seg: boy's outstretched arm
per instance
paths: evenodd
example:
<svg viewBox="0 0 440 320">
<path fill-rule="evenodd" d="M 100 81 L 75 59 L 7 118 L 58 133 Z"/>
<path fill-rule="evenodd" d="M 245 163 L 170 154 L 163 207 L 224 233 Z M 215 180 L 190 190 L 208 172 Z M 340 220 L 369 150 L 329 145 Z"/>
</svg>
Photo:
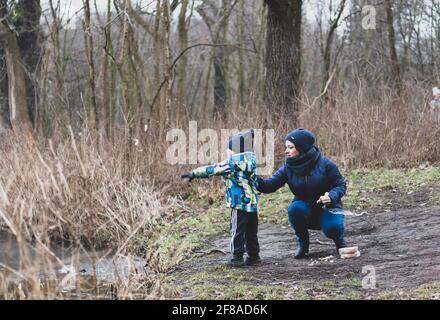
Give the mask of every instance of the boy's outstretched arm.
<svg viewBox="0 0 440 320">
<path fill-rule="evenodd" d="M 200 167 L 195 169 L 188 173 L 182 174 L 181 177 L 184 178 L 189 178 L 189 182 L 190 181 L 195 178 L 207 178 L 211 176 L 218 176 L 218 175 L 222 176 L 227 174 L 230 172 L 230 168 L 229 164 L 227 160 L 222 161 L 222 162 L 215 164 Z"/>
</svg>

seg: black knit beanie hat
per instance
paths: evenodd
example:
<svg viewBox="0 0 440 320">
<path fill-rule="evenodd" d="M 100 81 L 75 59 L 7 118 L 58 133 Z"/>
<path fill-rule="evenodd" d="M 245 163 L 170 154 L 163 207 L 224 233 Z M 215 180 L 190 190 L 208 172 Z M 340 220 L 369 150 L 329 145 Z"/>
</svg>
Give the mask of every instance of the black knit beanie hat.
<svg viewBox="0 0 440 320">
<path fill-rule="evenodd" d="M 315 136 L 313 133 L 306 129 L 302 128 L 298 128 L 288 133 L 286 137 L 285 138 L 286 141 L 290 141 L 294 144 L 296 149 L 301 153 L 305 153 L 311 149 L 315 142 Z"/>
</svg>

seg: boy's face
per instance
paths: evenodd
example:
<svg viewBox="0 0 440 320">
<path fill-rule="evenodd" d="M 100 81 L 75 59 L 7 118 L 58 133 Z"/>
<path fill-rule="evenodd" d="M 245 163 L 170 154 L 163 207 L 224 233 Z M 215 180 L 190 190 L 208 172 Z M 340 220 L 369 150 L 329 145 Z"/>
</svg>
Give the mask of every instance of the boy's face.
<svg viewBox="0 0 440 320">
<path fill-rule="evenodd" d="M 440 94 L 436 94 L 435 96 L 434 94 L 434 99 L 436 100 L 440 100 Z"/>
</svg>

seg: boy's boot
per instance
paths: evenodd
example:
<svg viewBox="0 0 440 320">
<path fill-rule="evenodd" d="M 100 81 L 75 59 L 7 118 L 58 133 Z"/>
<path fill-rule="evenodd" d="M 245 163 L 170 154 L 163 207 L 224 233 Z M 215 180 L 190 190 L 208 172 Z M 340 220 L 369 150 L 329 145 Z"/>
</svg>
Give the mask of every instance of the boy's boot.
<svg viewBox="0 0 440 320">
<path fill-rule="evenodd" d="M 256 256 L 249 256 L 246 258 L 245 265 L 247 265 L 248 266 L 261 264 L 261 259 L 259 255 L 254 255 Z"/>
<path fill-rule="evenodd" d="M 306 239 L 298 239 L 298 247 L 295 253 L 294 258 L 297 259 L 301 259 L 305 258 L 309 251 L 309 240 L 308 238 Z"/>
<path fill-rule="evenodd" d="M 244 266 L 245 263 L 243 257 L 244 256 L 240 256 L 234 255 L 232 259 L 228 261 L 227 265 L 230 267 L 240 267 Z"/>
</svg>

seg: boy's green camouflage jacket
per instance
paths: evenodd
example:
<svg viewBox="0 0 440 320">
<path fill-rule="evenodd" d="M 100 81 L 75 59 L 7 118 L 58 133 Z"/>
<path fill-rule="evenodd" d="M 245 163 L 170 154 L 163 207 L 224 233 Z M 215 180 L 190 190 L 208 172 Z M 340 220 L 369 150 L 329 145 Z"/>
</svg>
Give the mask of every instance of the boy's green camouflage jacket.
<svg viewBox="0 0 440 320">
<path fill-rule="evenodd" d="M 219 175 L 224 177 L 224 181 L 226 196 L 227 207 L 237 209 L 248 212 L 257 212 L 258 200 L 258 195 L 256 189 L 256 162 L 254 152 L 244 152 L 229 156 L 228 159 L 216 164 L 204 166 L 193 170 L 194 176 L 196 178 L 206 178 L 210 176 Z"/>
</svg>

